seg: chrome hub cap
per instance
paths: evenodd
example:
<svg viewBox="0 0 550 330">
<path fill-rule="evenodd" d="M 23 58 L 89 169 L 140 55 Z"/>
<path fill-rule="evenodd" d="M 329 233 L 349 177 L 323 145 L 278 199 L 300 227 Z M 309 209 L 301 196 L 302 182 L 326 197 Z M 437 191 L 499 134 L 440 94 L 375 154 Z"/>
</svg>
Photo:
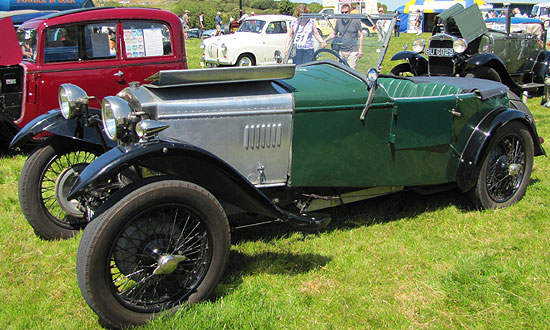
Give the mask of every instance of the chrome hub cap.
<svg viewBox="0 0 550 330">
<path fill-rule="evenodd" d="M 78 164 L 62 171 L 57 178 L 55 184 L 55 188 L 56 198 L 61 208 L 69 215 L 75 217 L 83 217 L 83 212 L 79 208 L 79 202 L 76 200 L 68 200 L 67 197 L 78 177 L 80 173 L 88 164 Z"/>
<path fill-rule="evenodd" d="M 159 258 L 157 267 L 153 272 L 154 275 L 169 274 L 173 272 L 177 267 L 179 263 L 180 262 L 186 260 L 186 256 L 176 255 L 164 255 Z"/>
</svg>

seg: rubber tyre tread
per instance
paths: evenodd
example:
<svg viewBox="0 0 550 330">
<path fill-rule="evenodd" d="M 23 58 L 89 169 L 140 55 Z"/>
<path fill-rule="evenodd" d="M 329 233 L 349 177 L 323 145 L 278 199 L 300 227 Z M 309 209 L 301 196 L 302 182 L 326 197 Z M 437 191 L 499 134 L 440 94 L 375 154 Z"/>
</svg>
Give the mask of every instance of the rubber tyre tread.
<svg viewBox="0 0 550 330">
<path fill-rule="evenodd" d="M 226 215 L 222 207 L 215 197 L 203 188 L 192 183 L 176 180 L 165 180 L 147 184 L 124 197 L 115 205 L 103 213 L 85 228 L 78 250 L 76 267 L 78 283 L 82 294 L 87 303 L 100 318 L 102 323 L 116 328 L 139 325 L 159 315 L 159 313 L 141 313 L 130 310 L 121 305 L 111 293 L 105 273 L 106 259 L 110 249 L 110 245 L 126 223 L 124 216 L 135 214 L 149 205 L 154 205 L 160 201 L 179 200 L 189 205 L 194 202 L 194 208 L 203 215 L 203 219 L 209 230 L 213 244 L 212 260 L 204 279 L 195 292 L 189 296 L 188 303 L 193 303 L 206 299 L 212 292 L 219 281 L 227 263 L 230 247 L 230 229 Z M 175 312 L 180 306 L 176 306 L 165 312 Z"/>
<path fill-rule="evenodd" d="M 466 74 L 465 77 L 470 78 L 476 78 L 490 80 L 498 82 L 502 82 L 502 80 L 500 76 L 497 71 L 492 68 L 486 66 L 482 66 L 482 67 L 477 68 Z"/>
<path fill-rule="evenodd" d="M 532 122 L 534 122 L 534 118 L 532 114 L 527 106 L 521 99 L 518 95 L 513 92 L 509 90 L 507 94 L 508 97 L 510 101 L 510 108 L 519 110 L 524 112 L 528 115 Z"/>
<path fill-rule="evenodd" d="M 505 125 L 498 129 L 490 140 L 484 156 L 480 170 L 477 175 L 476 184 L 472 189 L 468 191 L 468 196 L 474 205 L 479 209 L 493 209 L 507 207 L 519 201 L 524 195 L 531 175 L 534 157 L 534 150 L 533 141 L 528 130 L 523 123 L 513 121 Z M 526 154 L 526 166 L 525 173 L 519 188 L 513 196 L 505 202 L 501 203 L 496 202 L 490 198 L 486 188 L 486 182 L 485 177 L 488 164 L 488 157 L 490 152 L 500 141 L 503 137 L 513 132 L 517 133 L 523 141 Z"/>
<path fill-rule="evenodd" d="M 46 212 L 42 203 L 38 185 L 40 181 L 40 176 L 44 167 L 55 155 L 65 153 L 72 151 L 87 151 L 96 153 L 83 147 L 67 146 L 61 146 L 54 143 L 52 144 L 45 144 L 38 147 L 27 159 L 21 171 L 18 186 L 18 193 L 20 206 L 24 215 L 28 222 L 33 228 L 37 236 L 47 240 L 65 239 L 73 237 L 82 227 L 75 227 L 74 229 L 64 228 L 54 223 Z"/>
</svg>

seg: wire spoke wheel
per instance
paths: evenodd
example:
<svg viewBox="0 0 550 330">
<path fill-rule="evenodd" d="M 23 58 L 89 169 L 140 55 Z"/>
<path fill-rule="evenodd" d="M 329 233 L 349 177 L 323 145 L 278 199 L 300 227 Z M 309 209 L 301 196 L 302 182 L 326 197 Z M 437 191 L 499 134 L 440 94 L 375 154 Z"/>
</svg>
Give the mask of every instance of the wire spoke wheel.
<svg viewBox="0 0 550 330">
<path fill-rule="evenodd" d="M 196 288 L 205 276 L 212 258 L 210 245 L 212 244 L 205 227 L 199 216 L 184 205 L 178 204 L 170 204 L 159 206 L 142 212 L 129 221 L 112 244 L 112 248 L 109 258 L 108 276 L 112 279 L 112 289 L 120 301 L 129 308 L 138 312 L 152 313 L 173 307 L 186 299 Z"/>
<path fill-rule="evenodd" d="M 82 294 L 88 304 L 100 317 L 104 323 L 114 327 L 126 327 L 142 324 L 155 317 L 162 311 L 174 312 L 180 305 L 197 302 L 207 298 L 212 292 L 222 276 L 228 257 L 230 246 L 229 224 L 224 210 L 216 198 L 203 188 L 191 183 L 162 177 L 141 180 L 132 185 L 133 189 L 92 220 L 85 229 L 80 243 L 77 258 L 77 277 Z"/>
<path fill-rule="evenodd" d="M 87 165 L 97 158 L 100 152 L 65 141 L 58 141 L 53 139 L 33 152 L 26 161 L 21 171 L 18 191 L 21 208 L 28 222 L 34 229 L 37 235 L 45 239 L 59 239 L 72 237 L 75 233 L 87 224 L 87 218 L 82 210 L 78 201 L 67 198 L 74 183 Z"/>
<path fill-rule="evenodd" d="M 510 199 L 518 190 L 523 179 L 525 173 L 526 155 L 525 148 L 518 136 L 514 134 L 510 134 L 502 139 L 491 152 L 489 156 L 489 164 L 487 167 L 487 178 L 486 187 L 489 195 L 495 202 L 502 203 Z"/>
<path fill-rule="evenodd" d="M 520 200 L 525 193 L 531 174 L 534 155 L 534 144 L 530 133 L 524 124 L 516 121 L 508 123 L 492 132 L 492 136 L 488 144 L 477 176 L 475 186 L 467 193 L 476 207 L 483 209 L 501 208 L 509 206 Z"/>
<path fill-rule="evenodd" d="M 54 222 L 63 227 L 71 228 L 86 222 L 86 220 L 78 209 L 75 201 L 68 201 L 66 197 L 72 185 L 76 180 L 80 172 L 97 157 L 94 153 L 83 150 L 78 150 L 55 156 L 46 166 L 42 172 L 40 182 L 40 193 L 42 204 L 50 218 Z"/>
</svg>

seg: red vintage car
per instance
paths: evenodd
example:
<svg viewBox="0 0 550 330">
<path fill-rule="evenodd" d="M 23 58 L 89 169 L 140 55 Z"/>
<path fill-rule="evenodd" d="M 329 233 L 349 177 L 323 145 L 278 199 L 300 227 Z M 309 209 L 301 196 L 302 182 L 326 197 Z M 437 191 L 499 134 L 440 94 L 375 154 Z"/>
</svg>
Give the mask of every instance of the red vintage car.
<svg viewBox="0 0 550 330">
<path fill-rule="evenodd" d="M 58 91 L 61 83 L 72 83 L 81 86 L 95 95 L 101 100 L 104 96 L 115 94 L 133 81 L 141 82 L 160 70 L 177 69 L 187 69 L 187 62 L 181 22 L 175 14 L 163 10 L 140 8 L 99 8 L 101 7 L 63 11 L 28 21 L 19 27 L 15 37 L 13 26 L 8 18 L 0 21 L 3 43 L 0 49 L 0 148 L 5 149 L 19 129 L 36 117 L 58 107 Z"/>
</svg>

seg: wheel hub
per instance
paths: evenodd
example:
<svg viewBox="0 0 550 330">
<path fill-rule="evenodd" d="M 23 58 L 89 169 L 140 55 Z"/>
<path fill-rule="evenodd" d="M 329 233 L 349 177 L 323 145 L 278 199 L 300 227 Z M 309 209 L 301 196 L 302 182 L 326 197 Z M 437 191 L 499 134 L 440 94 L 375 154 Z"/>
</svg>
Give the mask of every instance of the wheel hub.
<svg viewBox="0 0 550 330">
<path fill-rule="evenodd" d="M 158 275 L 165 274 L 169 274 L 173 272 L 177 267 L 179 263 L 179 262 L 183 261 L 187 258 L 186 257 L 181 255 L 174 255 L 169 254 L 161 256 L 158 260 L 158 264 L 157 268 L 153 271 L 153 274 Z"/>
<path fill-rule="evenodd" d="M 62 171 L 56 179 L 55 188 L 56 197 L 57 201 L 61 208 L 71 216 L 76 217 L 82 217 L 84 212 L 79 209 L 79 202 L 76 200 L 68 200 L 67 197 L 82 170 L 88 165 L 86 164 L 77 164 L 73 166 Z"/>
<path fill-rule="evenodd" d="M 508 172 L 510 176 L 514 176 L 514 177 L 518 175 L 522 168 L 522 165 L 520 164 L 510 164 L 508 168 Z"/>
</svg>

